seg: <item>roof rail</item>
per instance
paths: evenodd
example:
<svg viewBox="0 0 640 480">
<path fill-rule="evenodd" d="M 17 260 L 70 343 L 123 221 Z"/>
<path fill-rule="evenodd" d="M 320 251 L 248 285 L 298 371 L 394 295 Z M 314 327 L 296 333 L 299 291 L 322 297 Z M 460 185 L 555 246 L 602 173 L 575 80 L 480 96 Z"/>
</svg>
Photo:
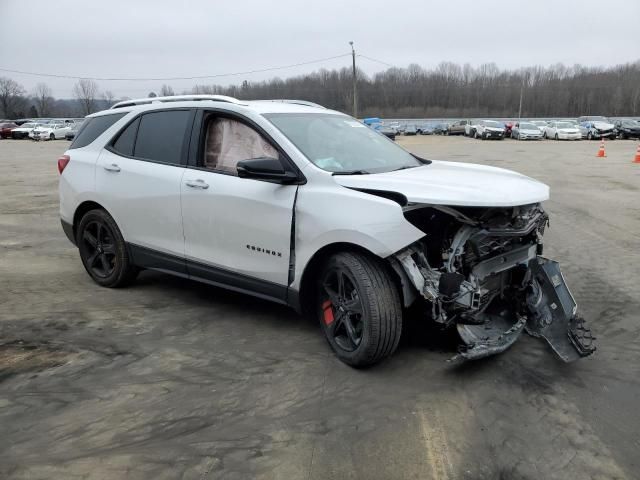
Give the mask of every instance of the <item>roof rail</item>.
<svg viewBox="0 0 640 480">
<path fill-rule="evenodd" d="M 321 108 L 327 108 L 322 105 L 308 101 L 304 100 L 288 99 L 271 99 L 267 100 L 257 100 L 255 101 L 264 102 L 276 102 L 300 105 Z"/>
<path fill-rule="evenodd" d="M 247 105 L 236 98 L 220 95 L 209 95 L 199 94 L 197 95 L 181 95 L 157 97 L 151 97 L 121 101 L 113 105 L 111 109 L 156 103 L 188 101 L 216 101 L 236 104 L 241 105 Z"/>
</svg>

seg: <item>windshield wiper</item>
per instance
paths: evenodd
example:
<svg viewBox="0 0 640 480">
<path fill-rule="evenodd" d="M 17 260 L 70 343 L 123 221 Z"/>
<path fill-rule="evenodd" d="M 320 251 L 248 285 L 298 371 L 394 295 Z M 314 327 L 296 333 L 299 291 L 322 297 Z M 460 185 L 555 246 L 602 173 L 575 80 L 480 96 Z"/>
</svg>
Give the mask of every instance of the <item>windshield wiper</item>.
<svg viewBox="0 0 640 480">
<path fill-rule="evenodd" d="M 332 175 L 359 175 L 367 174 L 371 173 L 364 170 L 348 170 L 346 171 L 337 171 L 332 173 Z"/>
<path fill-rule="evenodd" d="M 421 165 L 406 165 L 389 171 L 392 171 L 390 172 L 396 171 L 413 168 L 419 167 Z"/>
</svg>

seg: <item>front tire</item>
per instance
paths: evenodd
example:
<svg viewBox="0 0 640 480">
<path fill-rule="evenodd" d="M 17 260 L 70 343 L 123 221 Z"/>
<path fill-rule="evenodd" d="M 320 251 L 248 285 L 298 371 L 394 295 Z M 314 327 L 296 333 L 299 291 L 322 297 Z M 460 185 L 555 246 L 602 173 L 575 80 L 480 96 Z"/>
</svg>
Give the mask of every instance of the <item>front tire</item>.
<svg viewBox="0 0 640 480">
<path fill-rule="evenodd" d="M 76 240 L 83 265 L 88 273 L 96 283 L 104 287 L 115 288 L 124 286 L 132 282 L 137 276 L 139 269 L 133 265 L 123 237 L 114 219 L 105 210 L 95 209 L 86 213 L 79 222 L 77 229 Z"/>
<path fill-rule="evenodd" d="M 556 133 L 554 139 L 555 137 L 556 142 L 557 141 L 559 140 L 559 136 L 558 133 Z"/>
<path fill-rule="evenodd" d="M 402 311 L 398 292 L 389 274 L 380 261 L 355 252 L 346 252 L 336 254 L 329 258 L 318 283 L 317 308 L 319 320 L 328 342 L 335 354 L 342 362 L 357 368 L 367 367 L 379 362 L 393 353 L 396 349 L 400 339 L 402 327 Z"/>
<path fill-rule="evenodd" d="M 49 140 L 55 140 L 55 136 L 52 132 L 49 137 Z"/>
</svg>

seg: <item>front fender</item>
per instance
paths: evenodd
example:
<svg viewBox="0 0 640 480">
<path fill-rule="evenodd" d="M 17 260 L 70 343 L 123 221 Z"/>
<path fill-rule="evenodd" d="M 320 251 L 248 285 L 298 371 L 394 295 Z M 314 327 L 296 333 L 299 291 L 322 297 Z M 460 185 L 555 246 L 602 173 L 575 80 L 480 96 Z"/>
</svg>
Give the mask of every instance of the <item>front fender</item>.
<svg viewBox="0 0 640 480">
<path fill-rule="evenodd" d="M 384 258 L 420 239 L 425 235 L 405 219 L 401 206 L 394 201 L 340 186 L 331 180 L 330 184 L 316 186 L 309 184 L 300 187 L 295 209 L 295 234 L 294 238 L 295 266 L 295 273 L 291 288 L 298 290 L 303 271 L 316 252 L 328 245 L 339 243 L 348 243 L 362 247 L 379 257 Z"/>
</svg>

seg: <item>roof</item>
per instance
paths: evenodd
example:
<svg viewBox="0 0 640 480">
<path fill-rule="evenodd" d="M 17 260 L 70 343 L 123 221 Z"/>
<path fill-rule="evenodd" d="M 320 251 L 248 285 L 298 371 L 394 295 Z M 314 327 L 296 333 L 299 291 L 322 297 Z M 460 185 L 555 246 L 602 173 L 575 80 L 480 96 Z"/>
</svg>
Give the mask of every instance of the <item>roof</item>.
<svg viewBox="0 0 640 480">
<path fill-rule="evenodd" d="M 109 110 L 93 113 L 90 117 L 134 111 L 145 111 L 172 107 L 177 108 L 210 106 L 215 107 L 227 107 L 231 110 L 240 111 L 247 109 L 259 114 L 276 113 L 341 113 L 329 110 L 322 106 L 314 103 L 302 100 L 275 99 L 271 100 L 240 100 L 230 97 L 219 95 L 180 95 L 182 96 L 154 97 L 129 100 L 116 103 Z"/>
</svg>

